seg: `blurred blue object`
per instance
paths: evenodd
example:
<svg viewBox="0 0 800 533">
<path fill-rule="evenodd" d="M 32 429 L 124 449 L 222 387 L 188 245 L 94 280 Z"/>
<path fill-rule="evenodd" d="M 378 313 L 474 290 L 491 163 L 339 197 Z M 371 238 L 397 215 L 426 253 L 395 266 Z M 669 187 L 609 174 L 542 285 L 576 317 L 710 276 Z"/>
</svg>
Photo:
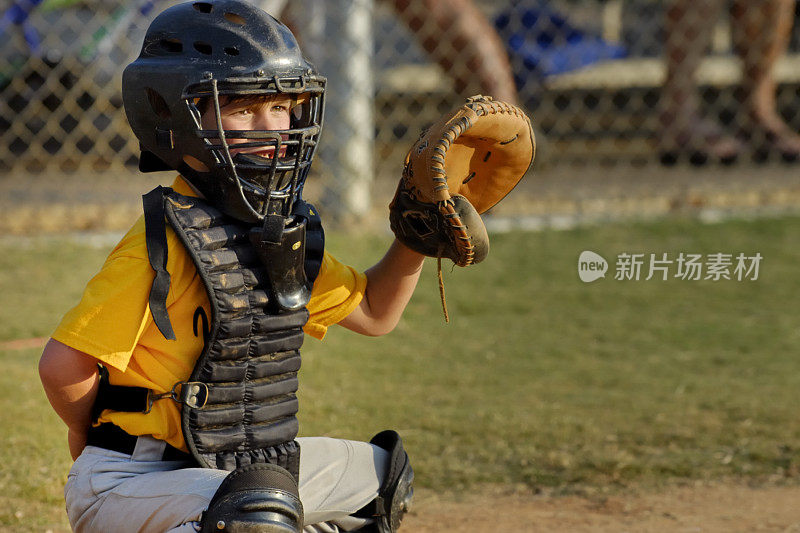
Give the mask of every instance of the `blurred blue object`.
<svg viewBox="0 0 800 533">
<path fill-rule="evenodd" d="M 38 51 L 41 41 L 37 31 L 27 20 L 32 11 L 43 1 L 41 0 L 21 0 L 12 3 L 0 18 L 0 37 L 3 37 L 6 30 L 12 24 L 21 27 L 24 38 L 33 53 Z"/>
<path fill-rule="evenodd" d="M 623 46 L 606 42 L 599 36 L 575 27 L 562 15 L 547 6 L 542 0 L 515 2 L 497 15 L 494 22 L 496 28 L 506 44 L 518 87 L 522 87 L 527 82 L 539 84 L 544 77 L 571 71 L 600 61 L 625 57 L 628 53 Z"/>
</svg>

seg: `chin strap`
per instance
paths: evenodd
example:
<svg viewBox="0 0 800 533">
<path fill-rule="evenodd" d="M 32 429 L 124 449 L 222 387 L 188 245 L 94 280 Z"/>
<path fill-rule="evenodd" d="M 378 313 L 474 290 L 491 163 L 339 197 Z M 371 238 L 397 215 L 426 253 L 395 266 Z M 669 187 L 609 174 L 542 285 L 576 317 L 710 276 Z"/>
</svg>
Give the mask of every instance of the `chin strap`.
<svg viewBox="0 0 800 533">
<path fill-rule="evenodd" d="M 169 340 L 176 340 L 166 306 L 171 280 L 170 275 L 166 268 L 168 256 L 164 202 L 165 195 L 171 193 L 172 189 L 159 186 L 143 196 L 143 202 L 145 226 L 145 237 L 149 263 L 155 272 L 155 276 L 149 296 L 149 307 L 155 323 L 162 335 Z"/>
</svg>

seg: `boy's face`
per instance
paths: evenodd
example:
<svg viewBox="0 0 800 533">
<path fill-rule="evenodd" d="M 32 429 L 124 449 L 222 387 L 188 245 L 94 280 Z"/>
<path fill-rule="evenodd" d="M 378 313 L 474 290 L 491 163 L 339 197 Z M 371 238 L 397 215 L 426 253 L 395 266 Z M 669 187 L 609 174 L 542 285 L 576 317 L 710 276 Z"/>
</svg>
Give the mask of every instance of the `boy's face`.
<svg viewBox="0 0 800 533">
<path fill-rule="evenodd" d="M 290 97 L 281 95 L 272 95 L 265 98 L 253 98 L 235 99 L 220 97 L 221 122 L 224 130 L 259 130 L 266 131 L 285 130 L 290 128 L 290 121 L 293 102 Z M 233 139 L 227 139 L 232 157 L 238 153 L 246 153 L 271 158 L 274 152 L 274 147 L 253 147 L 238 149 L 234 148 L 235 144 L 249 142 L 248 139 Z M 201 121 L 203 129 L 217 129 L 214 107 L 209 105 L 202 115 Z M 286 146 L 281 146 L 279 153 L 279 158 L 285 156 Z M 287 138 L 286 134 L 282 136 L 283 140 Z"/>
</svg>

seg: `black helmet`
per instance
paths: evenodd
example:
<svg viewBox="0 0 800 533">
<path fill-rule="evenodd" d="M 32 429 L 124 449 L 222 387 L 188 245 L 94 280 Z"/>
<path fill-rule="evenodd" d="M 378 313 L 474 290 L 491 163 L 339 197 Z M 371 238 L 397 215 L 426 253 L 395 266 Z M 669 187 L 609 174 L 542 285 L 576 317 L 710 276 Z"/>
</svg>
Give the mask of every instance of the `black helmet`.
<svg viewBox="0 0 800 533">
<path fill-rule="evenodd" d="M 147 31 L 140 56 L 125 69 L 123 76 L 123 100 L 129 122 L 142 147 L 141 171 L 176 169 L 183 175 L 212 203 L 230 215 L 244 221 L 257 222 L 268 214 L 289 215 L 295 200 L 300 197 L 321 130 L 325 80 L 303 56 L 294 37 L 287 27 L 266 13 L 242 0 L 190 1 L 167 9 L 154 19 Z M 293 108 L 290 129 L 277 131 L 243 131 L 223 130 L 220 115 L 220 97 L 245 97 L 272 94 L 289 95 L 298 104 Z M 257 155 L 245 153 L 232 154 L 227 139 L 244 139 L 236 148 L 274 147 Z M 215 115 L 215 129 L 203 129 L 200 116 L 204 110 Z"/>
</svg>

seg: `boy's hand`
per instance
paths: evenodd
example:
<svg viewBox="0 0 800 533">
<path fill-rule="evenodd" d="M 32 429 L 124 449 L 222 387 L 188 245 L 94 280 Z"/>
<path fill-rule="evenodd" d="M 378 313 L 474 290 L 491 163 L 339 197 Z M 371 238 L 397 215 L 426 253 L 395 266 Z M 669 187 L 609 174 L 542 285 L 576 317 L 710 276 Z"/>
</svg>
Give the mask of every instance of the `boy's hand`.
<svg viewBox="0 0 800 533">
<path fill-rule="evenodd" d="M 68 444 L 71 456 L 73 460 L 76 460 L 80 455 L 86 446 L 87 438 L 87 431 L 70 428 L 68 431 Z"/>
</svg>

